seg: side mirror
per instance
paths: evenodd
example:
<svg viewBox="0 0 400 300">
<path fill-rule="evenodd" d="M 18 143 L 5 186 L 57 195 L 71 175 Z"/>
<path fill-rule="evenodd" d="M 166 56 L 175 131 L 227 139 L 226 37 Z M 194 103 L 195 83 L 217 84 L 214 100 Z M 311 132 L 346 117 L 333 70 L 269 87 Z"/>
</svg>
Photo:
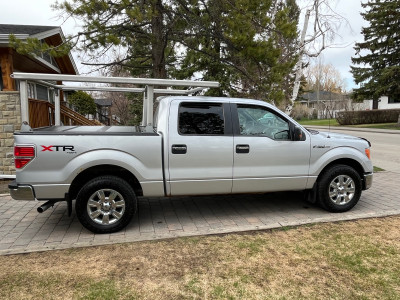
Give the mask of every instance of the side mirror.
<svg viewBox="0 0 400 300">
<path fill-rule="evenodd" d="M 300 127 L 295 126 L 297 127 L 294 128 L 293 139 L 295 141 L 301 141 L 305 140 L 305 137 L 303 132 Z"/>
</svg>

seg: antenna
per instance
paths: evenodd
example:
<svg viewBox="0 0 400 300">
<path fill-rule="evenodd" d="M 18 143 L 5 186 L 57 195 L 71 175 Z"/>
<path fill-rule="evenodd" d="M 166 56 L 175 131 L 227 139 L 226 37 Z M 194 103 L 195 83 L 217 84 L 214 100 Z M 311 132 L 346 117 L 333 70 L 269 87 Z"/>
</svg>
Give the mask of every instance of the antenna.
<svg viewBox="0 0 400 300">
<path fill-rule="evenodd" d="M 328 124 L 329 128 L 328 126 L 329 130 L 328 129 L 329 133 L 331 129 L 330 126 L 330 119 L 329 117 Z"/>
<path fill-rule="evenodd" d="M 330 138 L 330 137 L 329 133 L 331 132 L 331 128 L 330 121 L 332 117 L 332 112 L 329 105 L 324 101 L 325 102 L 323 102 L 328 113 L 328 136 L 326 137 Z"/>
</svg>

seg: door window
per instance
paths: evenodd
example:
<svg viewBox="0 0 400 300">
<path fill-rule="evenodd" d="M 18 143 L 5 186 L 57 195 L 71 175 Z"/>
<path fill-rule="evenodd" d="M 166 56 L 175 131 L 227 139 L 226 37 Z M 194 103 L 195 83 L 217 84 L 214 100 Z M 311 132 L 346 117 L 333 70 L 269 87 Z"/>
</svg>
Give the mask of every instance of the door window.
<svg viewBox="0 0 400 300">
<path fill-rule="evenodd" d="M 223 108 L 222 104 L 214 103 L 182 103 L 179 108 L 179 120 L 178 126 L 179 134 L 184 135 L 224 135 L 225 128 L 224 119 Z"/>
<path fill-rule="evenodd" d="M 284 119 L 275 113 L 271 111 L 264 107 L 259 106 L 239 105 L 237 107 L 239 121 L 240 135 L 247 136 L 265 136 L 275 140 L 290 140 L 289 129 L 289 125 L 288 121 Z"/>
</svg>

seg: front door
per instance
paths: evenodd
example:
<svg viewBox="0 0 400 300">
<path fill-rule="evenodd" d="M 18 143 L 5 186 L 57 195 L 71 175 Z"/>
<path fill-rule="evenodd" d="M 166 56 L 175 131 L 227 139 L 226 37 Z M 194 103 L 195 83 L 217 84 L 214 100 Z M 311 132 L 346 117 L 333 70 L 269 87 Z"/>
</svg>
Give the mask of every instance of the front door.
<svg viewBox="0 0 400 300">
<path fill-rule="evenodd" d="M 168 181 L 171 195 L 229 194 L 232 191 L 233 144 L 232 125 L 230 121 L 230 105 L 216 102 L 182 102 L 178 100 L 171 101 L 170 109 L 168 154 Z M 178 111 L 178 119 L 176 116 Z"/>
<path fill-rule="evenodd" d="M 254 105 L 233 104 L 232 110 L 234 115 L 233 119 L 235 131 L 234 144 L 233 193 L 252 192 L 264 192 L 290 190 L 301 190 L 306 187 L 309 169 L 310 151 L 310 140 L 307 134 L 303 133 L 305 140 L 301 141 L 293 141 L 291 138 L 291 130 L 293 130 L 293 125 L 285 117 L 266 107 Z"/>
</svg>

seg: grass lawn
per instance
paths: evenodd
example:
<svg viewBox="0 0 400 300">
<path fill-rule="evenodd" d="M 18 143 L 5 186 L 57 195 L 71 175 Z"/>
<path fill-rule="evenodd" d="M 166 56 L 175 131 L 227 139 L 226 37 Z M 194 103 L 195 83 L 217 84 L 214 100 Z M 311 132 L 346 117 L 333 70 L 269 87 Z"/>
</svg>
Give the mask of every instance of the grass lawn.
<svg viewBox="0 0 400 300">
<path fill-rule="evenodd" d="M 350 127 L 366 128 L 370 128 L 385 129 L 400 130 L 400 126 L 397 126 L 397 123 L 378 123 L 376 124 L 367 124 L 353 125 Z"/>
<path fill-rule="evenodd" d="M 380 172 L 385 171 L 385 170 L 377 166 L 373 166 L 373 172 L 375 173 L 376 172 Z"/>
<path fill-rule="evenodd" d="M 0 256 L 0 293 L 3 299 L 230 299 L 400 299 L 400 216 L 347 222 L 319 224 L 251 233 L 174 239 L 162 241 L 143 242 L 20 255 Z"/>
<path fill-rule="evenodd" d="M 330 119 L 310 120 L 305 119 L 303 120 L 298 121 L 301 125 L 322 126 L 341 126 L 337 121 L 336 119 Z M 400 130 L 400 126 L 397 126 L 397 123 L 378 123 L 376 124 L 369 124 L 351 125 L 347 125 L 344 127 L 370 128 L 385 129 L 389 129 Z"/>
<path fill-rule="evenodd" d="M 330 126 L 340 126 L 337 121 L 336 119 L 318 119 L 312 120 L 304 119 L 297 122 L 301 124 L 301 125 L 305 125 L 322 126 L 329 126 L 330 123 Z"/>
</svg>

